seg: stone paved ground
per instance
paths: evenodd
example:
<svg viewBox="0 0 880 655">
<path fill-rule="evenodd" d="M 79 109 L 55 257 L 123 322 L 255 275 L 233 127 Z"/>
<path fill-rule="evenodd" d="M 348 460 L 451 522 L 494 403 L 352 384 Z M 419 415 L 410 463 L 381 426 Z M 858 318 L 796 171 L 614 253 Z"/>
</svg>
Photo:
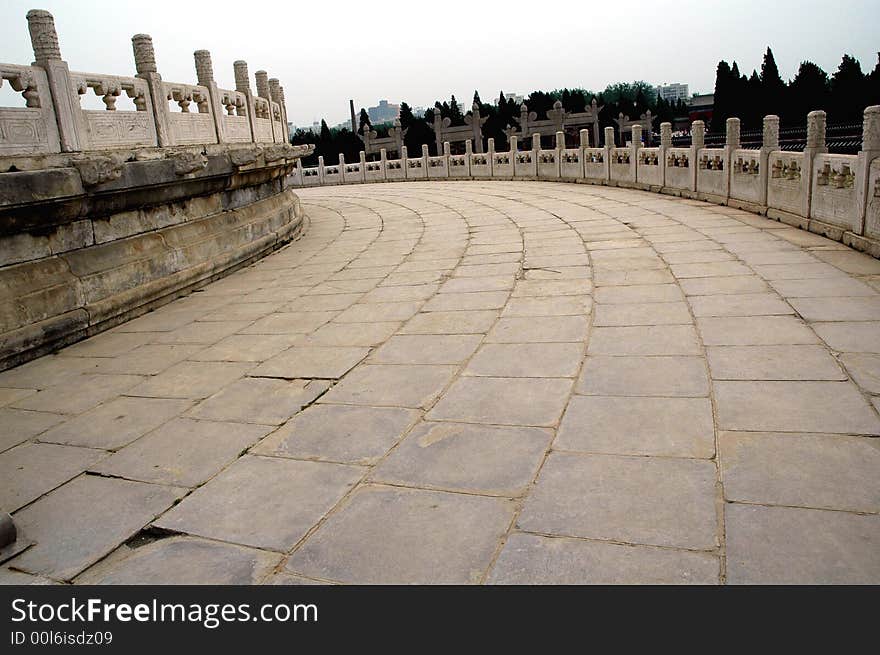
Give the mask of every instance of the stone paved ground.
<svg viewBox="0 0 880 655">
<path fill-rule="evenodd" d="M 311 222 L 303 238 L 257 264 L 136 320 L 0 376 L 0 502 L 35 545 L 4 566 L 1 581 L 289 583 L 681 583 L 879 583 L 880 574 L 880 386 L 880 262 L 820 237 L 734 209 L 616 188 L 546 183 L 431 182 L 313 189 L 301 192 Z"/>
</svg>

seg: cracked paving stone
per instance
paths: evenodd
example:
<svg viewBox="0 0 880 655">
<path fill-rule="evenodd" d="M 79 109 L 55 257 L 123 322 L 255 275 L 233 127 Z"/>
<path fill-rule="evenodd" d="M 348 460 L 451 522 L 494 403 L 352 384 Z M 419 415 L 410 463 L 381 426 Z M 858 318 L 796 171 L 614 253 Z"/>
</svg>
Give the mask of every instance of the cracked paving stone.
<svg viewBox="0 0 880 655">
<path fill-rule="evenodd" d="M 280 561 L 281 555 L 261 550 L 185 536 L 175 536 L 157 540 L 135 548 L 125 545 L 76 578 L 76 584 L 124 585 L 144 584 L 161 585 L 245 585 L 256 584 L 271 574 L 274 568 Z"/>
<path fill-rule="evenodd" d="M 363 476 L 363 469 L 346 465 L 247 455 L 237 461 L 157 520 L 154 524 L 161 528 L 253 547 L 285 552 L 294 546 Z"/>
<path fill-rule="evenodd" d="M 44 496 L 16 514 L 14 519 L 19 532 L 37 543 L 8 563 L 26 572 L 67 581 L 99 560 L 135 534 L 183 495 L 185 490 L 173 487 L 86 475 L 82 475 Z"/>
<path fill-rule="evenodd" d="M 558 537 L 548 537 L 515 532 L 508 539 L 489 577 L 489 584 L 516 584 L 537 585 L 560 584 L 717 584 L 719 580 L 719 563 L 717 557 L 711 554 L 662 548 Z"/>
<path fill-rule="evenodd" d="M 419 424 L 388 457 L 380 463 L 372 475 L 372 480 L 404 486 L 425 487 L 511 497 L 521 495 L 534 477 L 552 438 L 552 431 L 538 428 L 496 427 L 438 422 Z"/>
<path fill-rule="evenodd" d="M 269 359 L 249 373 L 256 377 L 273 377 L 290 379 L 305 378 L 339 379 L 366 357 L 369 352 L 369 348 L 347 347 L 323 347 L 317 346 L 299 347 L 295 346 Z"/>
<path fill-rule="evenodd" d="M 454 376 L 457 367 L 436 365 L 392 365 L 366 364 L 358 367 L 344 378 L 321 399 L 320 403 L 334 403 L 415 408 L 426 408 L 430 406 Z"/>
<path fill-rule="evenodd" d="M 513 516 L 514 504 L 506 499 L 433 491 L 368 485 L 360 488 L 292 555 L 286 566 L 287 571 L 311 577 L 358 584 L 471 584 L 479 582 L 491 562 L 493 555 Z"/>
<path fill-rule="evenodd" d="M 326 404 L 319 404 L 306 409 L 253 448 L 252 453 L 294 458 L 319 460 L 358 464 L 372 464 L 384 455 L 419 418 L 419 411 L 390 407 L 366 407 Z"/>
<path fill-rule="evenodd" d="M 329 382 L 314 380 L 286 380 L 263 378 L 243 378 L 226 387 L 221 391 L 203 401 L 190 411 L 188 416 L 192 418 L 220 421 L 280 425 L 302 409 L 310 404 L 328 389 Z"/>
</svg>

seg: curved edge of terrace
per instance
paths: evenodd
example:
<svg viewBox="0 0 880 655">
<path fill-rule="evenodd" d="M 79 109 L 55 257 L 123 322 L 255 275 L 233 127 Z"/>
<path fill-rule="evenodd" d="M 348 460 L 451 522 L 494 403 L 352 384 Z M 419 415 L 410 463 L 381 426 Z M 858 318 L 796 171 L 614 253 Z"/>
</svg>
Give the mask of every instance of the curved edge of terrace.
<svg viewBox="0 0 880 655">
<path fill-rule="evenodd" d="M 303 228 L 303 213 L 298 199 L 286 182 L 296 159 L 309 149 L 281 144 L 267 148 L 216 146 L 198 148 L 138 150 L 136 154 L 118 152 L 65 158 L 58 155 L 49 168 L 0 173 L 0 370 L 5 369 L 124 322 L 261 257 L 293 239 Z"/>
<path fill-rule="evenodd" d="M 687 147 L 673 147 L 671 123 L 661 123 L 661 141 L 658 147 L 642 146 L 642 125 L 632 125 L 632 141 L 617 147 L 613 127 L 605 128 L 603 147 L 590 147 L 590 131 L 581 129 L 577 146 L 568 146 L 565 132 L 555 132 L 555 148 L 543 149 L 540 134 L 532 134 L 531 150 L 519 150 L 516 136 L 511 137 L 509 151 L 495 152 L 494 139 L 489 138 L 487 152 L 474 153 L 471 139 L 464 142 L 465 154 L 452 155 L 449 141 L 443 143 L 443 154 L 431 157 L 425 144 L 420 157 L 410 157 L 405 146 L 400 147 L 399 159 L 389 159 L 386 148 L 381 148 L 377 161 L 368 161 L 363 150 L 358 162 L 347 163 L 341 153 L 338 165 L 326 165 L 322 156 L 315 167 L 304 167 L 299 161 L 291 182 L 298 187 L 422 180 L 531 180 L 585 183 L 639 189 L 727 205 L 748 211 L 827 237 L 880 259 L 880 104 L 864 109 L 862 150 L 856 155 L 830 154 L 825 143 L 826 112 L 813 110 L 807 117 L 807 145 L 801 153 L 780 150 L 778 115 L 764 117 L 762 146 L 756 150 L 741 147 L 739 118 L 727 118 L 725 145 L 715 148 L 705 147 L 705 124 L 695 120 L 691 127 L 692 143 Z"/>
</svg>

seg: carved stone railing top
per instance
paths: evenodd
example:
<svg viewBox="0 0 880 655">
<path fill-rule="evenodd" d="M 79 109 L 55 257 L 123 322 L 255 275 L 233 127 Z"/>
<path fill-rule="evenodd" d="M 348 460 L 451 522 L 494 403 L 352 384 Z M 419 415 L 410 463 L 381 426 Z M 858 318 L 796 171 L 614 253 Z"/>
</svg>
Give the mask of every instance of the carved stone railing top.
<svg viewBox="0 0 880 655">
<path fill-rule="evenodd" d="M 25 107 L 0 107 L 0 155 L 23 155 L 60 153 L 60 143 L 51 95 L 45 71 L 38 67 L 13 65 L 0 63 L 0 88 L 5 83 L 22 96 Z"/>
</svg>

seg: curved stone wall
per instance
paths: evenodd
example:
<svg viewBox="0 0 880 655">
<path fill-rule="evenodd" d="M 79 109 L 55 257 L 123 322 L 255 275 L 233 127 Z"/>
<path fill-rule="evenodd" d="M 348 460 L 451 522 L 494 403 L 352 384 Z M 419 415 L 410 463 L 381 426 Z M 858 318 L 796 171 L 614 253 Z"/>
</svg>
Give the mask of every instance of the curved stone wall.
<svg viewBox="0 0 880 655">
<path fill-rule="evenodd" d="M 690 147 L 673 147 L 671 123 L 661 123 L 661 144 L 657 147 L 642 146 L 642 125 L 632 124 L 632 141 L 622 146 L 616 145 L 614 128 L 606 127 L 604 147 L 589 146 L 589 130 L 580 130 L 578 144 L 568 144 L 564 131 L 556 131 L 554 148 L 542 148 L 540 133 L 532 135 L 531 149 L 520 149 L 516 137 L 511 137 L 510 151 L 496 153 L 493 139 L 488 139 L 488 152 L 473 152 L 471 141 L 466 141 L 464 154 L 452 154 L 449 142 L 444 143 L 442 154 L 430 157 L 427 144 L 422 147 L 421 156 L 411 157 L 405 146 L 400 146 L 398 159 L 390 159 L 383 147 L 378 161 L 367 161 L 365 151 L 361 151 L 359 161 L 347 163 L 341 153 L 338 164 L 326 164 L 321 156 L 317 167 L 297 167 L 290 181 L 296 187 L 412 180 L 515 179 L 590 183 L 641 189 L 724 204 L 750 211 L 823 235 L 880 259 L 880 105 L 865 108 L 862 148 L 858 155 L 829 154 L 825 142 L 825 112 L 814 111 L 807 116 L 807 144 L 802 152 L 782 151 L 779 142 L 779 117 L 765 116 L 762 147 L 754 150 L 741 147 L 739 118 L 727 119 L 725 146 L 713 148 L 705 147 L 705 127 L 702 121 L 693 121 Z"/>
<path fill-rule="evenodd" d="M 270 146 L 215 146 L 4 159 L 0 180 L 0 371 L 128 320 L 262 256 L 294 238 L 302 229 L 303 217 L 298 198 L 287 185 L 297 159 L 310 150 L 281 144 Z"/>
</svg>

